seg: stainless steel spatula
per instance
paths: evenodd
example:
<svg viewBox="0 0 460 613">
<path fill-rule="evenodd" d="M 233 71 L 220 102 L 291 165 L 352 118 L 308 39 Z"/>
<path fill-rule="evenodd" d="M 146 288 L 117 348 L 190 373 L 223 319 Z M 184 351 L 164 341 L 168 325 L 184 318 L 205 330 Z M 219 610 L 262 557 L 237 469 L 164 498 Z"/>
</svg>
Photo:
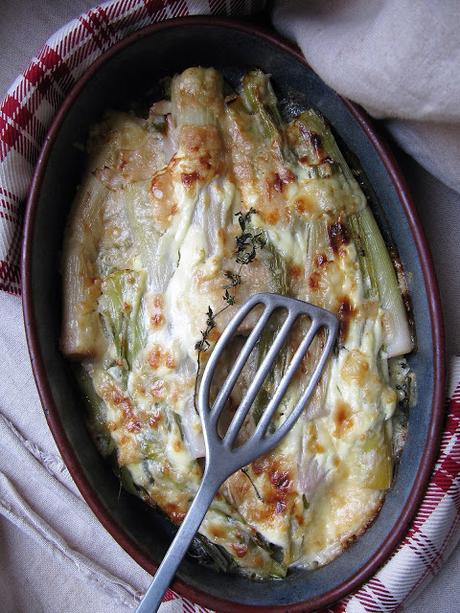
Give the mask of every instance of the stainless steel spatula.
<svg viewBox="0 0 460 613">
<path fill-rule="evenodd" d="M 137 613 L 150 613 L 157 610 L 164 594 L 202 521 L 219 487 L 232 474 L 275 447 L 296 422 L 310 398 L 318 382 L 337 335 L 338 319 L 330 312 L 302 301 L 275 294 L 261 293 L 252 296 L 239 310 L 226 328 L 215 346 L 204 371 L 198 396 L 198 402 L 206 448 L 206 460 L 203 480 L 190 508 L 138 609 Z M 306 314 L 312 323 L 297 349 L 280 383 L 263 412 L 252 435 L 238 447 L 234 446 L 237 436 L 252 405 L 297 319 Z M 286 313 L 286 318 L 248 388 L 223 437 L 218 434 L 217 423 L 235 384 L 244 366 L 274 311 L 282 308 Z M 322 328 L 328 333 L 324 347 L 307 385 L 296 405 L 282 424 L 273 433 L 267 434 L 268 426 L 304 356 L 315 337 Z M 210 387 L 219 358 L 242 322 L 257 305 L 262 305 L 263 311 L 236 359 L 212 406 L 209 406 Z"/>
</svg>

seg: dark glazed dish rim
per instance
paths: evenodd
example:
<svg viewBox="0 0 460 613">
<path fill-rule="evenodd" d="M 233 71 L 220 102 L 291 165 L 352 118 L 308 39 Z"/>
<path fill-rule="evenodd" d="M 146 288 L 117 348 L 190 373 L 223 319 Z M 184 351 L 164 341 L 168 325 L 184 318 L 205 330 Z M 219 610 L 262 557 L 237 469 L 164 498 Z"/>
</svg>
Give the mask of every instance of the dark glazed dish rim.
<svg viewBox="0 0 460 613">
<path fill-rule="evenodd" d="M 24 319 L 28 346 L 34 375 L 39 394 L 48 423 L 60 452 L 80 492 L 101 523 L 134 560 L 150 573 L 155 571 L 156 565 L 128 536 L 120 525 L 108 515 L 86 478 L 66 435 L 54 401 L 39 345 L 33 303 L 31 274 L 33 230 L 40 192 L 49 156 L 64 118 L 84 86 L 100 67 L 120 51 L 140 39 L 165 29 L 180 27 L 188 24 L 225 27 L 254 35 L 290 54 L 302 63 L 308 65 L 299 50 L 273 33 L 256 25 L 224 18 L 198 17 L 179 18 L 148 26 L 120 41 L 96 60 L 79 80 L 65 99 L 51 124 L 36 166 L 25 213 L 25 224 L 21 263 Z M 438 453 L 444 414 L 444 334 L 439 294 L 431 259 L 424 233 L 405 181 L 391 152 L 378 134 L 367 115 L 353 103 L 342 99 L 377 151 L 393 183 L 412 232 L 425 282 L 432 330 L 434 381 L 431 418 L 425 451 L 413 486 L 406 504 L 400 513 L 398 527 L 384 543 L 376 556 L 365 564 L 353 576 L 322 595 L 294 605 L 269 607 L 271 611 L 312 611 L 331 604 L 356 589 L 382 566 L 402 539 L 420 503 Z M 204 606 L 221 611 L 266 611 L 267 607 L 242 605 L 218 598 L 196 589 L 177 579 L 171 587 L 183 596 Z"/>
</svg>

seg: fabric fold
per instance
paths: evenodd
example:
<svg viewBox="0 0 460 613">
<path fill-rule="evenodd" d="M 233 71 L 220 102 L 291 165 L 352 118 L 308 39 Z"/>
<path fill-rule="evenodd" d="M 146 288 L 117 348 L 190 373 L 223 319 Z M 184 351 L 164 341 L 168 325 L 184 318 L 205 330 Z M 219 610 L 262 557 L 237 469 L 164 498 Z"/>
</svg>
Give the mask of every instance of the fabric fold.
<svg viewBox="0 0 460 613">
<path fill-rule="evenodd" d="M 104 590 L 113 600 L 114 604 L 129 607 L 134 607 L 141 597 L 142 593 L 137 591 L 127 583 L 104 570 L 93 560 L 88 558 L 69 546 L 63 537 L 57 532 L 39 515 L 33 511 L 23 498 L 19 494 L 6 476 L 0 472 L 0 513 L 19 528 L 34 539 L 40 547 L 44 547 L 52 550 L 54 554 L 60 558 L 63 564 L 71 564 L 77 572 L 83 575 L 86 580 L 94 583 L 96 588 Z"/>
</svg>

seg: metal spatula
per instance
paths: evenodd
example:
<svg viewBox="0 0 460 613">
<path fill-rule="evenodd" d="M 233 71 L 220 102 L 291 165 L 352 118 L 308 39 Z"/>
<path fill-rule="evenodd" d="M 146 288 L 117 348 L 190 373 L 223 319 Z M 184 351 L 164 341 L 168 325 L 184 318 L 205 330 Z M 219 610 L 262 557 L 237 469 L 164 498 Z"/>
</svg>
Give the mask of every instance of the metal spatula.
<svg viewBox="0 0 460 613">
<path fill-rule="evenodd" d="M 137 613 L 150 613 L 157 610 L 164 594 L 202 521 L 219 487 L 232 474 L 275 447 L 296 422 L 311 396 L 318 382 L 337 335 L 338 325 L 336 317 L 330 312 L 302 301 L 275 294 L 261 293 L 252 296 L 239 310 L 226 328 L 215 346 L 204 371 L 198 396 L 198 402 L 206 448 L 206 461 L 203 480 L 190 508 L 138 609 Z M 233 446 L 251 406 L 263 384 L 297 319 L 305 314 L 311 321 L 308 331 L 298 347 L 280 383 L 262 414 L 252 435 L 238 447 Z M 248 388 L 223 437 L 218 434 L 217 423 L 235 384 L 244 366 L 274 311 L 282 308 L 286 313 L 286 318 Z M 273 433 L 267 434 L 267 428 L 305 354 L 315 337 L 322 328 L 328 333 L 324 348 L 307 385 L 296 405 L 284 422 Z M 220 357 L 242 322 L 257 305 L 262 305 L 263 312 L 238 355 L 212 406 L 209 406 L 210 387 Z"/>
</svg>

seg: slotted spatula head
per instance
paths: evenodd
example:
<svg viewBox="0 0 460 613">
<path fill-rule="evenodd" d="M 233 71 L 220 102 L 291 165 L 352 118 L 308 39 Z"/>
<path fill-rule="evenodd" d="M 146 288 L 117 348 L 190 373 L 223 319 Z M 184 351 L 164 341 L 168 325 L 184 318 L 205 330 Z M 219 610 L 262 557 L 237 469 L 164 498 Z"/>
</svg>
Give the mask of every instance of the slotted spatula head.
<svg viewBox="0 0 460 613">
<path fill-rule="evenodd" d="M 328 311 L 303 301 L 276 294 L 262 293 L 251 296 L 233 318 L 217 342 L 204 371 L 199 391 L 198 402 L 206 446 L 206 465 L 212 466 L 213 475 L 224 480 L 236 471 L 275 447 L 293 426 L 307 404 L 320 378 L 337 336 L 338 324 L 336 316 Z M 264 410 L 252 435 L 241 446 L 234 446 L 237 436 L 254 401 L 295 323 L 301 316 L 308 316 L 311 322 L 308 331 L 295 352 L 284 375 Z M 242 399 L 224 435 L 219 435 L 217 425 L 222 412 L 239 376 L 251 353 L 273 313 L 281 308 L 286 314 L 286 318 Z M 326 340 L 321 354 L 311 373 L 308 383 L 297 403 L 283 423 L 273 432 L 267 434 L 267 429 L 295 374 L 313 340 L 322 329 L 326 332 Z M 259 304 L 263 307 L 262 313 L 237 357 L 213 404 L 209 405 L 210 388 L 219 360 L 238 328 L 251 311 Z"/>
<path fill-rule="evenodd" d="M 261 293 L 253 296 L 241 307 L 221 336 L 212 353 L 204 371 L 199 391 L 198 400 L 206 447 L 206 464 L 202 482 L 189 510 L 136 613 L 150 613 L 158 609 L 162 597 L 197 531 L 216 492 L 226 478 L 275 446 L 295 423 L 315 389 L 337 336 L 338 324 L 336 317 L 328 311 L 298 300 L 275 294 Z M 239 446 L 235 445 L 238 434 L 253 403 L 297 319 L 307 315 L 311 325 L 296 351 L 272 397 L 263 411 L 253 433 Z M 272 344 L 259 367 L 229 425 L 223 434 L 218 433 L 219 418 L 243 368 L 273 313 L 280 308 L 286 313 L 286 317 Z M 315 337 L 323 328 L 326 332 L 326 339 L 320 358 L 312 371 L 306 387 L 296 405 L 279 427 L 272 432 L 267 433 L 268 426 L 303 358 Z M 262 313 L 236 359 L 212 406 L 209 402 L 211 384 L 220 358 L 240 325 L 252 310 L 259 305 L 263 307 Z"/>
</svg>

